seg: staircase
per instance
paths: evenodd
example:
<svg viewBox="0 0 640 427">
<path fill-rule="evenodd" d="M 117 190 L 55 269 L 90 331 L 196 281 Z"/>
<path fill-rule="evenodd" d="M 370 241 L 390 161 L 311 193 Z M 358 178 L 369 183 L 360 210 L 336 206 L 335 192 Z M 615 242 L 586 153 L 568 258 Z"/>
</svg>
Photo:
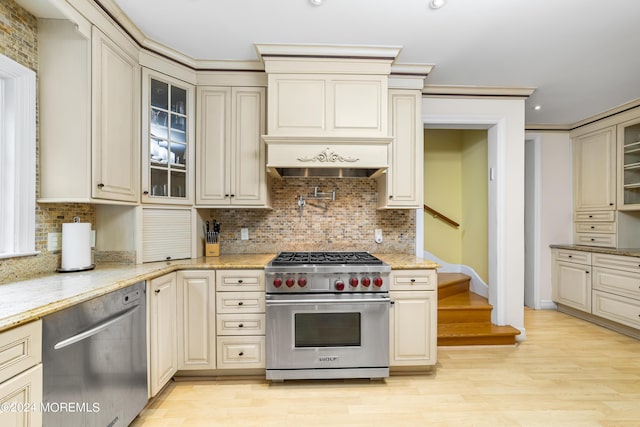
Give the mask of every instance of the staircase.
<svg viewBox="0 0 640 427">
<path fill-rule="evenodd" d="M 488 303 L 487 299 L 474 293 L 469 290 L 470 276 L 460 273 L 438 273 L 438 337 L 437 342 L 438 346 L 498 345 L 510 345 L 515 344 L 515 336 L 520 334 L 519 330 L 510 326 L 499 326 L 491 324 L 491 312 L 493 307 Z"/>
</svg>

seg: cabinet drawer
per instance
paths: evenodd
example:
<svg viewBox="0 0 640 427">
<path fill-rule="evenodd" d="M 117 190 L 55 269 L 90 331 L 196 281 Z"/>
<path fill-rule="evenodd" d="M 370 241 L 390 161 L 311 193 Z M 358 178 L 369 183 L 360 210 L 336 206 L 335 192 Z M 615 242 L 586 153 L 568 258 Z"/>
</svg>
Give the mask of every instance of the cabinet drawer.
<svg viewBox="0 0 640 427">
<path fill-rule="evenodd" d="M 42 328 L 41 321 L 38 320 L 10 330 L 0 333 L 0 383 L 32 367 L 41 362 L 42 358 Z"/>
<path fill-rule="evenodd" d="M 590 212 L 576 212 L 574 215 L 574 222 L 595 221 L 605 221 L 609 222 L 611 221 L 615 221 L 615 211 L 594 211 Z"/>
<path fill-rule="evenodd" d="M 582 245 L 592 246 L 611 247 L 616 247 L 617 241 L 616 234 L 608 234 L 586 233 L 575 233 L 575 244 Z"/>
<path fill-rule="evenodd" d="M 578 233 L 615 233 L 617 229 L 616 222 L 576 222 L 575 225 L 575 231 Z"/>
<path fill-rule="evenodd" d="M 594 289 L 629 297 L 640 300 L 640 271 L 636 272 L 632 272 L 596 267 L 593 270 L 593 281 L 592 285 Z"/>
<path fill-rule="evenodd" d="M 218 270 L 216 273 L 216 289 L 220 291 L 264 291 L 264 270 Z"/>
<path fill-rule="evenodd" d="M 576 263 L 589 265 L 591 264 L 592 254 L 589 252 L 580 251 L 563 249 L 556 249 L 555 256 L 556 261 L 563 261 L 572 262 Z"/>
<path fill-rule="evenodd" d="M 604 254 L 599 254 L 595 253 L 593 256 L 593 265 L 599 267 L 604 267 L 633 272 L 640 272 L 640 258 L 636 257 L 623 256 Z"/>
<path fill-rule="evenodd" d="M 396 291 L 399 290 L 410 290 L 414 291 L 427 290 L 437 290 L 437 275 L 436 270 L 396 270 L 391 272 L 391 277 L 390 290 Z"/>
<path fill-rule="evenodd" d="M 217 292 L 216 297 L 216 306 L 217 312 L 221 314 L 228 313 L 265 313 L 265 296 L 264 292 Z"/>
<path fill-rule="evenodd" d="M 235 337 L 231 336 L 227 337 L 217 337 L 217 369 L 259 368 L 265 368 L 265 336 L 245 336 Z"/>
<path fill-rule="evenodd" d="M 218 336 L 227 335 L 265 335 L 265 314 L 244 313 L 242 314 L 221 314 L 217 315 L 217 324 L 216 328 Z"/>
<path fill-rule="evenodd" d="M 593 291 L 593 314 L 634 328 L 640 328 L 640 301 L 634 300 L 627 298 L 598 291 Z"/>
</svg>

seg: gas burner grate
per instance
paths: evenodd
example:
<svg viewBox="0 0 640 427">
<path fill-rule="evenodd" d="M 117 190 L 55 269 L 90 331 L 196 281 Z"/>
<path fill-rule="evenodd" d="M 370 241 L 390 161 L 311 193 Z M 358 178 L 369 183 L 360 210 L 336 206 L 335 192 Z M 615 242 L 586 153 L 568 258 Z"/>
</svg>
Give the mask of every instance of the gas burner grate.
<svg viewBox="0 0 640 427">
<path fill-rule="evenodd" d="M 354 265 L 383 265 L 382 261 L 367 252 L 281 252 L 270 264 L 274 266 L 301 265 L 341 265 L 345 264 Z"/>
</svg>

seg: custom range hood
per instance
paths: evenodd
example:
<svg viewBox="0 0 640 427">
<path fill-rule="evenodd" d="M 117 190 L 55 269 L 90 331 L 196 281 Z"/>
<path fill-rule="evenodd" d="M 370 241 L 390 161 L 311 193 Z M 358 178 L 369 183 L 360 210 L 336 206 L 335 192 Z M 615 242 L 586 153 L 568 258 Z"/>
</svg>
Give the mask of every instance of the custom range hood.
<svg viewBox="0 0 640 427">
<path fill-rule="evenodd" d="M 268 111 L 267 134 L 263 136 L 267 152 L 267 171 L 275 177 L 377 177 L 389 167 L 390 144 L 393 138 L 388 129 L 388 81 L 392 64 L 400 51 L 400 47 L 378 46 L 283 44 L 257 44 L 256 48 L 264 64 L 268 79 Z"/>
</svg>

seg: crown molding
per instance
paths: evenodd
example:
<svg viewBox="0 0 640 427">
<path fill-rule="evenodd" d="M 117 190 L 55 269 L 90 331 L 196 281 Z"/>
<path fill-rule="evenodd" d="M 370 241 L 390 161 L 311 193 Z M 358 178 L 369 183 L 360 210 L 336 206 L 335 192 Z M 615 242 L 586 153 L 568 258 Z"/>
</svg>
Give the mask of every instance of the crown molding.
<svg viewBox="0 0 640 427">
<path fill-rule="evenodd" d="M 535 90 L 535 88 L 527 87 L 512 87 L 490 86 L 466 86 L 444 85 L 437 85 L 425 84 L 422 91 L 424 95 L 431 96 L 454 97 L 501 97 L 518 98 L 527 99 Z"/>
</svg>

